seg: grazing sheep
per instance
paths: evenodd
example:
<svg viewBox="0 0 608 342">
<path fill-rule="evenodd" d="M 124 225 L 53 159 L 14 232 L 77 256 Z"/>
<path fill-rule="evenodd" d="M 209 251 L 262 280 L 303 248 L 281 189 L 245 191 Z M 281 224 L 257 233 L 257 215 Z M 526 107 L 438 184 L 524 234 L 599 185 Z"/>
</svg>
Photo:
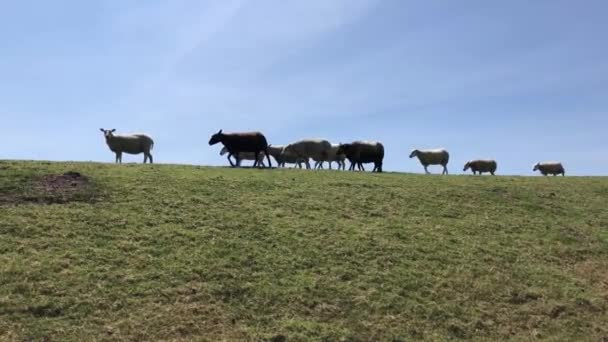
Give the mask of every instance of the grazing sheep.
<svg viewBox="0 0 608 342">
<path fill-rule="evenodd" d="M 343 154 L 339 154 L 337 153 L 339 146 L 338 144 L 332 144 L 331 147 L 327 160 L 322 160 L 316 161 L 315 168 L 316 169 L 323 169 L 323 162 L 326 161 L 329 163 L 329 168 L 331 171 L 332 167 L 332 162 L 337 162 L 338 166 L 338 170 L 342 169 L 343 171 L 345 168 L 345 162 L 346 156 Z"/>
<path fill-rule="evenodd" d="M 307 169 L 311 169 L 310 165 L 309 160 L 311 158 L 316 161 L 323 160 L 327 160 L 330 153 L 331 148 L 331 144 L 329 141 L 322 139 L 305 139 L 290 144 L 285 147 L 284 153 L 288 155 L 292 155 L 299 159 L 304 160 Z"/>
<path fill-rule="evenodd" d="M 299 159 L 295 156 L 291 154 L 285 152 L 285 145 L 269 145 L 268 150 L 269 154 L 277 161 L 278 167 L 285 167 L 285 163 L 297 164 L 299 168 L 303 168 L 301 164 L 303 160 Z"/>
<path fill-rule="evenodd" d="M 154 143 L 152 138 L 144 134 L 120 135 L 114 135 L 115 129 L 108 130 L 100 128 L 104 135 L 107 144 L 111 151 L 115 153 L 116 157 L 115 163 L 122 163 L 122 153 L 133 154 L 137 154 L 144 153 L 144 164 L 148 161 L 153 164 L 153 158 L 150 152 L 153 148 Z"/>
<path fill-rule="evenodd" d="M 448 174 L 447 165 L 449 161 L 449 154 L 447 150 L 443 149 L 425 150 L 421 150 L 415 149 L 410 153 L 410 158 L 417 157 L 424 167 L 426 175 L 431 173 L 427 170 L 429 165 L 442 165 L 443 169 L 442 174 Z"/>
<path fill-rule="evenodd" d="M 551 174 L 554 176 L 560 174 L 565 177 L 565 170 L 563 166 L 560 162 L 539 162 L 534 166 L 533 171 L 540 171 L 543 176 L 548 176 L 546 175 Z"/>
<path fill-rule="evenodd" d="M 488 172 L 494 175 L 497 168 L 497 163 L 493 160 L 474 160 L 472 161 L 468 161 L 464 166 L 463 171 L 468 171 L 466 170 L 471 169 L 474 175 L 478 172 L 481 176 L 484 172 Z"/>
<path fill-rule="evenodd" d="M 374 168 L 371 172 L 382 172 L 382 167 L 384 155 L 384 147 L 381 142 L 367 141 L 356 141 L 346 144 L 340 144 L 336 153 L 338 154 L 344 154 L 351 163 L 349 170 L 354 171 L 355 169 L 355 165 L 357 165 L 360 171 L 365 171 L 363 164 L 366 163 L 374 163 Z"/>
<path fill-rule="evenodd" d="M 238 155 L 240 159 L 236 160 L 236 165 L 239 166 L 241 165 L 241 161 L 244 160 L 255 160 L 255 154 L 251 152 L 243 152 Z M 264 160 L 264 154 L 260 153 L 258 157 L 258 163 L 265 167 Z M 224 146 L 220 152 L 221 157 L 227 153 L 228 153 L 228 149 Z M 232 164 L 231 160 L 229 158 L 229 162 Z"/>
<path fill-rule="evenodd" d="M 245 152 L 251 152 L 255 154 L 255 161 L 253 167 L 258 166 L 258 162 L 260 151 L 263 151 L 268 160 L 269 167 L 272 167 L 268 150 L 268 144 L 266 138 L 262 133 L 258 132 L 230 133 L 225 135 L 221 130 L 212 136 L 209 141 L 209 145 L 214 145 L 220 142 L 228 149 L 229 154 L 228 159 L 232 167 L 235 167 L 230 158 L 234 154 L 238 162 L 239 158 L 239 154 Z"/>
</svg>

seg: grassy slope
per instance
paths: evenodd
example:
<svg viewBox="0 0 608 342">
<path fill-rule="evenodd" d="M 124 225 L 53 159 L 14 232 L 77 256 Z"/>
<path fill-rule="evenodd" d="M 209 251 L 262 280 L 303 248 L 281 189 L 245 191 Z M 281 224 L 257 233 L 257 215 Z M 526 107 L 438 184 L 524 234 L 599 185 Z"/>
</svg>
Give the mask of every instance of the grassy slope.
<svg viewBox="0 0 608 342">
<path fill-rule="evenodd" d="M 0 194 L 23 192 L 28 180 L 39 175 L 76 170 L 94 179 L 98 201 L 43 205 L 31 203 L 0 207 L 0 339 L 47 338 L 53 340 L 110 339 L 282 339 L 374 340 L 424 338 L 528 339 L 532 337 L 595 340 L 608 336 L 608 192 L 608 178 L 554 178 L 435 176 L 282 170 L 251 170 L 196 167 L 15 162 L 0 162 Z"/>
</svg>

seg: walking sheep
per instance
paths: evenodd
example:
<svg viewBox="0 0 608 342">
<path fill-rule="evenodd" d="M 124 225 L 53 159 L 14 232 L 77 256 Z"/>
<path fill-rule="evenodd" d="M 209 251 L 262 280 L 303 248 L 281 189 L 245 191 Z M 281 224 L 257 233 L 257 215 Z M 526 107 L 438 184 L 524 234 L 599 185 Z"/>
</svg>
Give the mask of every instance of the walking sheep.
<svg viewBox="0 0 608 342">
<path fill-rule="evenodd" d="M 150 152 L 153 148 L 154 143 L 152 138 L 144 134 L 120 135 L 115 135 L 115 129 L 108 130 L 100 128 L 104 135 L 107 144 L 111 151 L 115 153 L 116 157 L 115 163 L 122 163 L 122 153 L 133 154 L 137 154 L 144 153 L 144 164 L 148 161 L 153 164 L 153 158 Z"/>
<path fill-rule="evenodd" d="M 285 145 L 269 145 L 268 148 L 269 154 L 277 161 L 278 167 L 285 167 L 285 163 L 293 164 L 297 164 L 299 168 L 302 168 L 302 164 L 303 160 L 298 158 L 292 154 L 285 152 Z"/>
<path fill-rule="evenodd" d="M 239 154 L 239 158 L 240 159 L 236 160 L 236 165 L 239 166 L 241 165 L 241 161 L 244 160 L 255 160 L 255 154 L 251 152 L 244 152 Z M 264 155 L 260 153 L 258 157 L 258 163 L 265 167 L 264 161 Z M 228 153 L 228 149 L 224 146 L 220 152 L 221 157 L 227 153 Z M 231 165 L 233 164 L 230 159 L 228 159 Z"/>
<path fill-rule="evenodd" d="M 345 168 L 345 162 L 346 156 L 343 154 L 339 154 L 337 153 L 339 146 L 338 144 L 332 144 L 329 153 L 328 157 L 326 160 L 322 160 L 316 161 L 315 168 L 316 169 L 323 169 L 323 162 L 326 161 L 329 163 L 329 168 L 331 171 L 332 167 L 332 162 L 337 162 L 338 166 L 338 170 L 342 169 L 343 171 Z"/>
<path fill-rule="evenodd" d="M 337 151 L 337 154 L 344 154 L 351 163 L 349 170 L 354 171 L 357 164 L 359 171 L 365 171 L 363 164 L 366 163 L 374 163 L 374 168 L 371 172 L 382 172 L 382 167 L 384 155 L 384 147 L 381 142 L 367 141 L 356 141 L 346 144 L 340 144 Z"/>
<path fill-rule="evenodd" d="M 228 159 L 232 167 L 236 167 L 229 158 L 234 155 L 237 161 L 239 160 L 239 154 L 245 152 L 251 152 L 255 154 L 255 158 L 254 167 L 258 166 L 258 162 L 260 151 L 263 151 L 268 160 L 269 167 L 273 167 L 272 166 L 268 150 L 268 144 L 266 138 L 262 133 L 258 132 L 231 133 L 227 134 L 223 133 L 221 129 L 209 139 L 209 145 L 214 145 L 221 142 L 227 149 L 229 153 Z"/>
<path fill-rule="evenodd" d="M 478 172 L 481 176 L 484 172 L 488 172 L 494 175 L 497 168 L 497 163 L 493 160 L 475 160 L 469 161 L 464 165 L 463 171 L 468 171 L 466 170 L 471 169 L 474 175 Z"/>
<path fill-rule="evenodd" d="M 304 160 L 307 169 L 311 169 L 310 165 L 309 160 L 311 158 L 316 161 L 327 160 L 330 153 L 331 148 L 331 144 L 329 141 L 322 139 L 305 139 L 290 144 L 285 147 L 283 153 L 294 156 L 299 159 Z"/>
<path fill-rule="evenodd" d="M 551 174 L 554 176 L 560 174 L 565 177 L 565 170 L 563 166 L 560 162 L 539 162 L 534 166 L 533 171 L 540 171 L 543 176 L 548 176 L 546 175 Z"/>
<path fill-rule="evenodd" d="M 443 169 L 442 174 L 448 174 L 447 165 L 449 161 L 449 154 L 447 150 L 443 149 L 425 150 L 421 150 L 415 149 L 410 153 L 410 158 L 418 157 L 419 161 L 423 165 L 426 174 L 431 174 L 428 170 L 428 165 L 442 165 Z"/>
</svg>

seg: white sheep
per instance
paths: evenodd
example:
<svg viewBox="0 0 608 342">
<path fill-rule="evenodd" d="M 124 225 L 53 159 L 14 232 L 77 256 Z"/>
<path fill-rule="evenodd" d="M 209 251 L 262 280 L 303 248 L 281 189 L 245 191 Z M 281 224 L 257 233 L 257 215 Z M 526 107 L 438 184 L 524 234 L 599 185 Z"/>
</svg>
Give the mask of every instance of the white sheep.
<svg viewBox="0 0 608 342">
<path fill-rule="evenodd" d="M 546 175 L 551 174 L 554 176 L 560 174 L 565 177 L 565 170 L 563 166 L 560 162 L 539 162 L 534 166 L 533 171 L 540 171 L 543 176 L 548 176 Z"/>
<path fill-rule="evenodd" d="M 415 149 L 410 153 L 410 158 L 417 157 L 421 163 L 424 167 L 426 174 L 430 174 L 427 168 L 430 165 L 442 165 L 443 169 L 442 174 L 448 174 L 447 165 L 449 161 L 449 155 L 448 151 L 444 149 L 422 150 Z"/>
<path fill-rule="evenodd" d="M 494 175 L 497 168 L 497 164 L 495 160 L 473 160 L 469 161 L 464 165 L 463 172 L 471 169 L 474 175 L 478 172 L 481 176 L 484 172 L 488 172 Z"/>
<path fill-rule="evenodd" d="M 339 144 L 332 144 L 328 156 L 326 160 L 316 160 L 315 169 L 323 169 L 323 162 L 326 161 L 329 163 L 329 169 L 332 170 L 332 162 L 337 162 L 338 166 L 338 170 L 345 170 L 345 164 L 346 155 L 342 153 L 343 154 L 338 154 Z"/>
<path fill-rule="evenodd" d="M 242 160 L 251 160 L 255 161 L 255 153 L 251 152 L 241 152 L 240 154 L 239 152 L 239 157 L 236 161 L 237 168 L 239 166 L 240 166 Z M 265 167 L 264 161 L 265 155 L 263 152 L 258 154 L 258 165 Z M 221 157 L 222 156 L 228 153 L 228 149 L 224 146 L 220 152 Z M 232 165 L 231 157 L 229 154 L 228 159 L 229 163 Z"/>
<path fill-rule="evenodd" d="M 107 130 L 100 128 L 104 135 L 107 144 L 111 151 L 115 153 L 116 157 L 116 163 L 122 163 L 122 153 L 133 154 L 137 154 L 144 153 L 144 164 L 148 161 L 153 164 L 153 158 L 150 152 L 153 148 L 154 142 L 152 138 L 145 134 L 118 135 L 114 135 L 115 129 Z"/>
</svg>

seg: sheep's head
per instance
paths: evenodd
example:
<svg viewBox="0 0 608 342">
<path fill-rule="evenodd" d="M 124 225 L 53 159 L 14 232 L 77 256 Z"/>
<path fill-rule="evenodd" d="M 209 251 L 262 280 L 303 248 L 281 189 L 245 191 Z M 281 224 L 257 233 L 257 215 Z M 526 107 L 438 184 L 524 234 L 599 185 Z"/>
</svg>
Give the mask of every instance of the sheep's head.
<svg viewBox="0 0 608 342">
<path fill-rule="evenodd" d="M 352 144 L 344 144 L 340 143 L 336 152 L 337 156 L 338 155 L 346 154 L 348 150 L 352 147 Z"/>
<path fill-rule="evenodd" d="M 420 151 L 416 149 L 414 149 L 410 154 L 409 158 L 413 158 L 419 155 Z"/>
<path fill-rule="evenodd" d="M 468 170 L 470 167 L 471 162 L 468 162 L 464 165 L 463 172 Z"/>
<path fill-rule="evenodd" d="M 536 163 L 538 164 L 534 165 L 533 171 L 535 171 L 539 170 L 540 166 L 540 163 Z"/>
<path fill-rule="evenodd" d="M 115 129 L 108 130 L 101 128 L 100 127 L 100 131 L 103 132 L 105 138 L 108 139 L 112 137 L 113 137 L 113 133 L 117 130 Z"/>
<path fill-rule="evenodd" d="M 218 132 L 218 133 L 212 135 L 211 139 L 209 141 L 209 145 L 213 145 L 218 143 L 222 141 L 223 135 L 221 128 Z"/>
</svg>

